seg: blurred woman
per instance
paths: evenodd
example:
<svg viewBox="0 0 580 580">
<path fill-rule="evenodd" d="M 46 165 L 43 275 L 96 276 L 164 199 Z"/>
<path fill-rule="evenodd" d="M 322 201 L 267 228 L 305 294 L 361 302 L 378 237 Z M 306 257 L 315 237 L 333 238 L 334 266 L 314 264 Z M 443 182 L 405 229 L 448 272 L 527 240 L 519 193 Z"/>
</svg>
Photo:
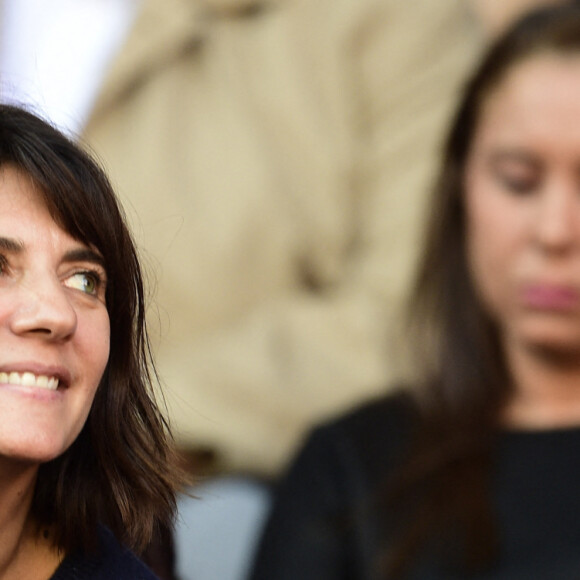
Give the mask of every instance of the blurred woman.
<svg viewBox="0 0 580 580">
<path fill-rule="evenodd" d="M 410 310 L 410 333 L 417 374 L 413 386 L 319 428 L 310 437 L 282 485 L 257 558 L 253 580 L 410 578 L 417 579 L 485 578 L 496 579 L 535 578 L 568 579 L 580 576 L 580 257 L 580 7 L 566 6 L 536 11 L 512 27 L 490 49 L 467 86 L 448 139 L 430 218 L 426 249 Z"/>
<path fill-rule="evenodd" d="M 9 106 L 0 106 L 0 350 L 0 575 L 1 579 L 151 579 L 156 577 L 127 548 L 143 549 L 156 529 L 170 523 L 175 504 L 174 493 L 180 479 L 167 426 L 153 399 L 152 375 L 145 324 L 141 272 L 136 252 L 114 193 L 105 175 L 92 159 L 52 127 L 28 112 Z"/>
</svg>

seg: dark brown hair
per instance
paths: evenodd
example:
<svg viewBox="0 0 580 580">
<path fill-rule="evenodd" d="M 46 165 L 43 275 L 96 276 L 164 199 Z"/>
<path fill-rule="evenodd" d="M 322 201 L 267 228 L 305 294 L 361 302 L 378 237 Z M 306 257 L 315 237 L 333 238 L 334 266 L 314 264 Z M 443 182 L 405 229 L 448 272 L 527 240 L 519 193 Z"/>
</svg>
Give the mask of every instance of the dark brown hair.
<svg viewBox="0 0 580 580">
<path fill-rule="evenodd" d="M 576 4 L 537 10 L 525 16 L 491 46 L 466 87 L 444 149 L 440 175 L 435 187 L 425 248 L 409 310 L 409 334 L 417 365 L 422 369 L 416 392 L 422 419 L 409 459 L 391 481 L 389 506 L 399 513 L 388 557 L 389 577 L 401 577 L 422 550 L 437 543 L 446 557 L 442 530 L 449 529 L 454 535 L 449 542 L 461 538 L 462 553 L 458 565 L 477 568 L 490 563 L 498 546 L 488 495 L 488 481 L 493 443 L 498 430 L 498 415 L 510 393 L 511 383 L 494 322 L 480 303 L 470 275 L 466 254 L 464 200 L 464 174 L 466 162 L 484 103 L 492 91 L 518 63 L 539 53 L 580 54 L 580 6 Z"/>
<path fill-rule="evenodd" d="M 151 358 L 146 329 L 143 281 L 137 253 L 115 194 L 105 174 L 92 157 L 54 128 L 33 114 L 17 107 L 0 104 L 0 168 L 9 165 L 30 178 L 41 193 L 54 220 L 74 238 L 97 249 L 103 257 L 108 279 L 106 301 L 110 322 L 110 356 L 86 423 L 77 439 L 63 455 L 40 466 L 31 512 L 38 525 L 54 527 L 56 546 L 68 552 L 78 549 L 91 550 L 95 545 L 98 522 L 109 526 L 121 541 L 137 549 L 144 548 L 157 526 L 164 527 L 170 523 L 175 509 L 175 492 L 181 479 L 167 423 L 156 405 L 153 390 L 156 376 Z"/>
</svg>

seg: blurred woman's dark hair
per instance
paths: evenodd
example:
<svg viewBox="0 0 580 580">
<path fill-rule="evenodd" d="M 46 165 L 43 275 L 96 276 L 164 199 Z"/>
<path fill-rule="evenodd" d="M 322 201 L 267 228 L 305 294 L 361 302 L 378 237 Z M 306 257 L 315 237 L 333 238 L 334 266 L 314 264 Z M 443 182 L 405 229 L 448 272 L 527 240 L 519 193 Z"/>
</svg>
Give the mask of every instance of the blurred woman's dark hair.
<svg viewBox="0 0 580 580">
<path fill-rule="evenodd" d="M 57 546 L 68 552 L 80 549 L 87 551 L 95 546 L 98 521 L 110 527 L 121 541 L 138 550 L 146 545 L 157 528 L 164 528 L 171 522 L 175 509 L 175 492 L 181 480 L 168 426 L 155 401 L 154 390 L 156 375 L 151 358 L 146 329 L 143 281 L 136 249 L 114 192 L 105 174 L 92 157 L 50 125 L 31 113 L 16 107 L 0 104 L 0 169 L 10 167 L 29 178 L 42 195 L 55 222 L 74 238 L 98 250 L 103 257 L 107 275 L 106 304 L 110 320 L 110 356 L 87 421 L 78 438 L 64 454 L 40 467 L 31 513 L 38 525 L 54 527 Z"/>
<path fill-rule="evenodd" d="M 390 577 L 401 577 L 425 544 L 449 545 L 450 541 L 465 547 L 465 560 L 451 564 L 472 569 L 481 568 L 493 559 L 497 545 L 497 536 L 491 512 L 488 486 L 492 446 L 499 429 L 499 413 L 510 394 L 512 385 L 493 321 L 483 308 L 471 279 L 466 253 L 464 197 L 465 167 L 484 103 L 514 67 L 524 60 L 539 54 L 580 55 L 580 4 L 575 2 L 553 8 L 540 9 L 526 15 L 493 44 L 466 86 L 444 148 L 441 170 L 434 192 L 423 258 L 409 305 L 409 342 L 416 368 L 421 368 L 415 393 L 420 406 L 419 429 L 408 461 L 391 482 L 387 505 L 389 512 L 398 514 L 387 558 Z M 445 529 L 455 536 L 444 542 Z"/>
</svg>

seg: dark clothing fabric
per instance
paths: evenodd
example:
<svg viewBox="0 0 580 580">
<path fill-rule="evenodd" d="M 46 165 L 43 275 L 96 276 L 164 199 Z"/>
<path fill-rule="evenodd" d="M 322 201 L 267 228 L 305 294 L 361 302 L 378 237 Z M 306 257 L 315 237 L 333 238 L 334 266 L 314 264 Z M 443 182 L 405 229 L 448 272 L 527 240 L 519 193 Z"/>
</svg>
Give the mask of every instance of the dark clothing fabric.
<svg viewBox="0 0 580 580">
<path fill-rule="evenodd" d="M 385 549 L 384 536 L 385 514 L 378 509 L 375 501 L 384 481 L 404 455 L 405 443 L 409 441 L 413 412 L 408 398 L 397 395 L 367 405 L 346 416 L 315 429 L 307 441 L 281 485 L 259 548 L 251 580 L 377 580 L 384 577 L 379 573 L 378 563 Z M 500 553 L 498 560 L 484 573 L 468 577 L 479 580 L 563 580 L 580 579 L 580 428 L 535 431 L 507 431 L 500 434 L 494 453 L 492 480 L 492 503 L 499 529 Z M 410 580 L 449 580 L 454 577 L 433 561 L 425 558 L 414 563 Z"/>
<path fill-rule="evenodd" d="M 178 580 L 176 574 L 175 568 L 176 564 L 175 557 L 175 549 L 173 533 L 173 525 L 167 526 L 156 527 L 151 541 L 140 556 L 143 562 L 158 576 L 160 580 Z"/>
<path fill-rule="evenodd" d="M 111 532 L 105 528 L 99 528 L 99 549 L 93 554 L 85 555 L 78 553 L 68 555 L 63 561 L 50 580 L 159 580 L 156 576 L 130 550 L 120 545 Z"/>
</svg>

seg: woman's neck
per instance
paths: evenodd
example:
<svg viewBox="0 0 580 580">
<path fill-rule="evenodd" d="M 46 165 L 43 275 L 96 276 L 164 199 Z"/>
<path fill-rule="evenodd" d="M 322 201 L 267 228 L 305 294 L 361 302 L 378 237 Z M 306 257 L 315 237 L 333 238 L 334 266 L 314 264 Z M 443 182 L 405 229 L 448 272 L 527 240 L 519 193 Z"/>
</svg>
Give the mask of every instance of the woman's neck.
<svg viewBox="0 0 580 580">
<path fill-rule="evenodd" d="M 504 418 L 506 423 L 512 426 L 539 429 L 580 425 L 580 353 L 573 354 L 553 353 L 521 347 L 507 350 L 507 359 L 514 385 L 514 393 L 505 410 Z"/>
<path fill-rule="evenodd" d="M 0 579 L 5 580 L 14 580 L 24 578 L 32 580 L 47 580 L 58 565 L 60 559 L 58 553 L 53 547 L 49 537 L 45 537 L 31 520 L 30 511 L 36 479 L 37 467 L 6 460 L 0 458 Z"/>
</svg>

